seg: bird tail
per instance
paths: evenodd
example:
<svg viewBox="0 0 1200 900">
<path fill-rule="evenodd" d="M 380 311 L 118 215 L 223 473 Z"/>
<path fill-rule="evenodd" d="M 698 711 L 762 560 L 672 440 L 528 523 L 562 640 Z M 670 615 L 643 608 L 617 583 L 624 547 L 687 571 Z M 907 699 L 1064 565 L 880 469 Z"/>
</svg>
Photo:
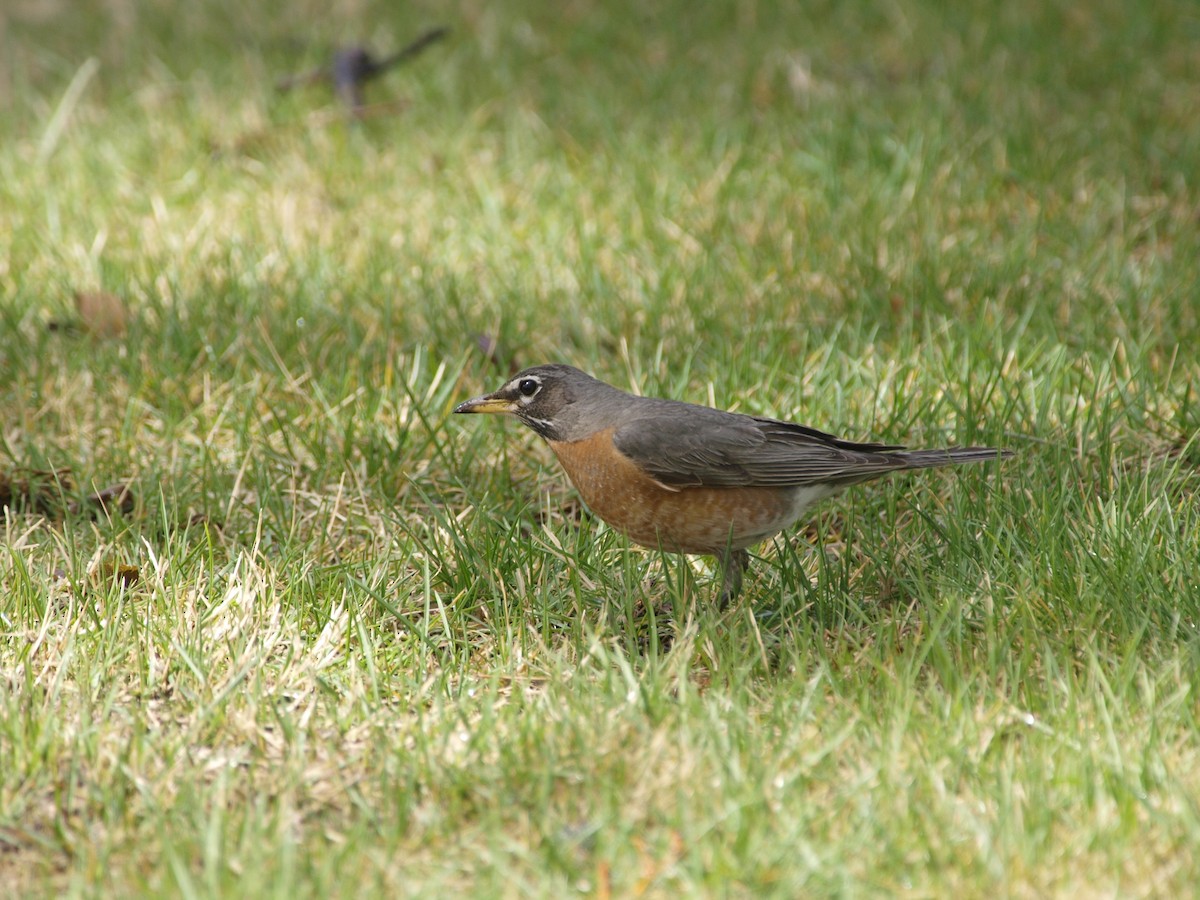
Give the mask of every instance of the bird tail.
<svg viewBox="0 0 1200 900">
<path fill-rule="evenodd" d="M 1014 455 L 1013 451 L 1000 448 L 978 447 L 950 447 L 952 448 L 922 450 L 898 451 L 888 454 L 903 461 L 905 469 L 913 469 L 937 467 L 971 463 L 985 462 L 1009 458 Z"/>
</svg>

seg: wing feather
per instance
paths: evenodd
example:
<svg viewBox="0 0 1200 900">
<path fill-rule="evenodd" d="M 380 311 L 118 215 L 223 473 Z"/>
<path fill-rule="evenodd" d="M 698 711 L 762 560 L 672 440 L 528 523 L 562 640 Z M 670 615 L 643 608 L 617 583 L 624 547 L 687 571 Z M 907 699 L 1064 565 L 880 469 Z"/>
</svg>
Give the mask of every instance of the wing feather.
<svg viewBox="0 0 1200 900">
<path fill-rule="evenodd" d="M 891 452 L 902 448 L 891 445 L 851 443 L 811 428 L 782 421 L 663 401 L 662 405 L 646 411 L 650 414 L 623 425 L 613 434 L 616 448 L 659 482 L 671 486 L 800 486 L 818 483 L 853 483 L 905 467 L 904 457 Z"/>
</svg>

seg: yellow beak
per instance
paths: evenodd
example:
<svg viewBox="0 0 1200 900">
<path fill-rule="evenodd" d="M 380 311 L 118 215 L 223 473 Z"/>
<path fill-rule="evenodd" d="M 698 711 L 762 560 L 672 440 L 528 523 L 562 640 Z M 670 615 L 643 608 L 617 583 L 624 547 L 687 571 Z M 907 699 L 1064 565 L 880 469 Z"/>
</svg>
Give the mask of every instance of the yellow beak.
<svg viewBox="0 0 1200 900">
<path fill-rule="evenodd" d="M 453 412 L 457 414 L 492 413 L 513 413 L 516 409 L 516 404 L 510 400 L 489 395 L 485 395 L 468 400 L 458 405 Z"/>
</svg>

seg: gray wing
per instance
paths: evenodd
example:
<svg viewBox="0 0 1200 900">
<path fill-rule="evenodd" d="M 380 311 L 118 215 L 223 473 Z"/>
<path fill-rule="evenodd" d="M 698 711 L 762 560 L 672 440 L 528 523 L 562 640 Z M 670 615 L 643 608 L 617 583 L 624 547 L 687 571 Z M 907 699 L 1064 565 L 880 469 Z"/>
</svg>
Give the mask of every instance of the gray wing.
<svg viewBox="0 0 1200 900">
<path fill-rule="evenodd" d="M 816 483 L 850 483 L 870 479 L 908 466 L 904 456 L 888 452 L 902 449 L 893 445 L 852 443 L 801 425 L 688 405 L 686 410 L 663 408 L 618 428 L 613 437 L 616 448 L 654 478 L 667 486 L 799 486 Z"/>
</svg>

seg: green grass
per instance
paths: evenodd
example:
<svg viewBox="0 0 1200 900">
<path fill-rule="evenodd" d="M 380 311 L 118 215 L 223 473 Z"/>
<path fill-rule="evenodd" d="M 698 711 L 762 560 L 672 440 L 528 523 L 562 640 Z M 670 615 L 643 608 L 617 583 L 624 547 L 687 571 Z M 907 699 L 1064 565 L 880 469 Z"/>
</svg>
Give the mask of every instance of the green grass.
<svg viewBox="0 0 1200 900">
<path fill-rule="evenodd" d="M 16 896 L 684 895 L 1182 895 L 1200 881 L 1200 510 L 1200 262 L 1200 109 L 1195 102 L 1200 18 L 1191 2 L 935 4 L 491 4 L 289 3 L 73 4 L 26 0 L 0 11 L 0 477 L 10 508 L 0 521 L 0 893 Z M 992 443 L 1018 451 L 1006 464 L 908 477 L 855 490 L 759 551 L 740 602 L 719 612 L 710 564 L 636 549 L 581 510 L 547 450 L 517 424 L 452 418 L 455 403 L 498 385 L 513 365 L 566 360 L 624 388 L 798 420 L 848 436 L 917 444 Z M 272 83 L 350 39 L 387 50 L 442 22 L 453 37 L 367 89 L 369 101 L 408 100 L 405 111 L 348 124 L 321 88 L 277 96 Z M 71 301 L 74 290 L 113 292 L 129 315 L 123 335 L 90 335 Z M 88 496 L 124 482 L 134 498 L 122 511 Z M 479 350 L 480 335 L 499 342 L 499 362 Z"/>
</svg>

